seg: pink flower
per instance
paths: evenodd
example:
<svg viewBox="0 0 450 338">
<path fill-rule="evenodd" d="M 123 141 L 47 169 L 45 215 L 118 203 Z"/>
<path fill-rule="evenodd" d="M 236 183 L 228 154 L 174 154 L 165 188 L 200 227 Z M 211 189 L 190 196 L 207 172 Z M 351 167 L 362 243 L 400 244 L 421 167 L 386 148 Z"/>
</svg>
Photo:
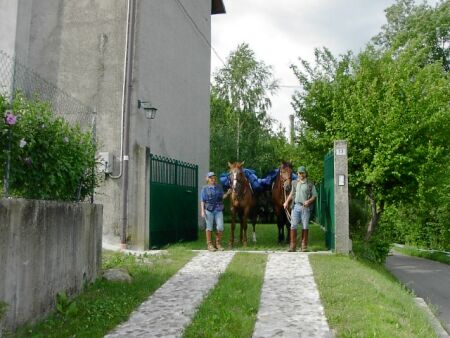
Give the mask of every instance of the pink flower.
<svg viewBox="0 0 450 338">
<path fill-rule="evenodd" d="M 5 122 L 6 124 L 11 126 L 16 124 L 16 116 L 13 115 L 12 111 L 6 111 L 5 120 Z"/>
</svg>

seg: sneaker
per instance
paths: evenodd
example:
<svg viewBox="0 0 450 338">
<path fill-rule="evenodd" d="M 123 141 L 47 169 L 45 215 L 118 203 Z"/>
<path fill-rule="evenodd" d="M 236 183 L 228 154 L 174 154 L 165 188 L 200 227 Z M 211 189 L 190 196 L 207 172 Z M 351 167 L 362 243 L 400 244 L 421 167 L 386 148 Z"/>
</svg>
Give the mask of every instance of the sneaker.
<svg viewBox="0 0 450 338">
<path fill-rule="evenodd" d="M 220 243 L 216 243 L 216 247 L 218 251 L 224 251 L 224 249 L 221 245 Z"/>
<path fill-rule="evenodd" d="M 207 250 L 213 252 L 217 251 L 217 249 L 210 243 L 208 243 Z"/>
</svg>

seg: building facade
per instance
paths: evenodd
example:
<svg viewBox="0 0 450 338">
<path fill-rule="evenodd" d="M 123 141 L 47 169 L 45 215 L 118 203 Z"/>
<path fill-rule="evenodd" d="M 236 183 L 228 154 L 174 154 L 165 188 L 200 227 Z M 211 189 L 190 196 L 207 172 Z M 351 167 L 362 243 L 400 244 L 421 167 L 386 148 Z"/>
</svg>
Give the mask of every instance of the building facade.
<svg viewBox="0 0 450 338">
<path fill-rule="evenodd" d="M 96 131 L 100 152 L 108 153 L 113 162 L 111 174 L 104 174 L 104 179 L 95 196 L 95 202 L 104 205 L 103 234 L 104 241 L 111 243 L 125 242 L 131 248 L 148 249 L 149 197 L 148 157 L 150 153 L 198 165 L 200 183 L 209 166 L 209 111 L 211 15 L 224 12 L 222 0 L 83 0 L 79 1 L 59 0 L 0 0 L 0 49 L 21 60 L 47 80 L 96 110 Z M 158 109 L 155 119 L 146 118 L 144 109 L 138 107 L 138 100 Z"/>
</svg>

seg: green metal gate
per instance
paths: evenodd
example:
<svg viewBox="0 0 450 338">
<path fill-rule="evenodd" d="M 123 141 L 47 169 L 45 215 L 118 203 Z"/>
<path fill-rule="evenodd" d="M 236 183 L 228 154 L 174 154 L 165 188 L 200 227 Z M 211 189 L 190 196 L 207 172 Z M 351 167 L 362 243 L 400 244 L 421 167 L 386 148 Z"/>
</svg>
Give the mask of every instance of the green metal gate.
<svg viewBox="0 0 450 338">
<path fill-rule="evenodd" d="M 150 212 L 149 237 L 150 248 L 157 248 L 167 244 L 182 241 L 197 240 L 198 218 L 198 201 L 197 197 L 198 187 L 198 166 L 173 159 L 151 154 L 150 157 Z"/>
<path fill-rule="evenodd" d="M 316 204 L 317 208 L 317 212 L 316 216 L 320 224 L 326 228 L 326 244 L 329 250 L 335 250 L 335 228 L 334 205 L 334 157 L 333 150 L 324 157 L 324 178 L 318 189 L 318 200 Z"/>
</svg>

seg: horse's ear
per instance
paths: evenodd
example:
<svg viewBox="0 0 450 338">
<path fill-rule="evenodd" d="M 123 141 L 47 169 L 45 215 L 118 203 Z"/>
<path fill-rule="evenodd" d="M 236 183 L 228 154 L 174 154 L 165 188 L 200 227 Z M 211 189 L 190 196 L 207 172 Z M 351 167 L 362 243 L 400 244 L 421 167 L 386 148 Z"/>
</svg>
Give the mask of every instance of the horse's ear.
<svg viewBox="0 0 450 338">
<path fill-rule="evenodd" d="M 241 167 L 244 165 L 245 161 L 242 161 L 240 164 Z"/>
<path fill-rule="evenodd" d="M 229 169 L 230 167 L 231 169 L 232 165 L 229 161 L 228 163 Z"/>
</svg>

